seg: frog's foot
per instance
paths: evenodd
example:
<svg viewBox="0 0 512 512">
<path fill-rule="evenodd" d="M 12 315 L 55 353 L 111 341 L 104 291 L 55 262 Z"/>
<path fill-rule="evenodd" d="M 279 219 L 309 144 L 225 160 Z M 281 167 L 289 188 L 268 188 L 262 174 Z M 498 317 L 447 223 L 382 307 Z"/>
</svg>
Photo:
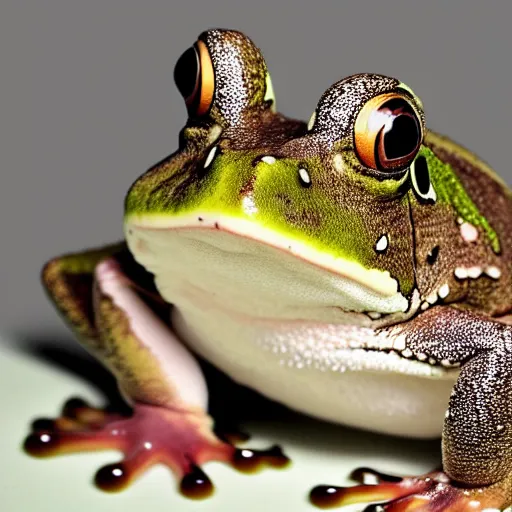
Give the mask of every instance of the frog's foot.
<svg viewBox="0 0 512 512">
<path fill-rule="evenodd" d="M 43 419 L 33 422 L 33 432 L 25 439 L 24 448 L 30 455 L 43 457 L 75 452 L 113 449 L 123 452 L 124 460 L 101 468 L 96 474 L 95 482 L 104 491 L 118 491 L 126 487 L 153 465 L 164 464 L 172 470 L 180 481 L 180 491 L 186 496 L 193 498 L 205 498 L 213 492 L 213 484 L 199 466 L 209 461 L 222 461 L 243 472 L 252 472 L 263 466 L 284 467 L 290 462 L 277 445 L 267 450 L 254 450 L 237 448 L 227 440 L 223 440 L 212 432 L 212 419 L 205 412 L 174 410 L 150 405 L 136 404 L 130 417 L 90 407 L 83 401 L 72 399 L 64 407 L 62 416 L 55 420 Z"/>
<path fill-rule="evenodd" d="M 492 510 L 498 512 L 508 505 L 502 489 L 497 485 L 484 488 L 471 489 L 459 487 L 453 482 L 441 471 L 435 471 L 419 477 L 400 477 L 384 474 L 368 468 L 357 468 L 350 477 L 361 484 L 351 487 L 340 487 L 324 485 L 315 487 L 310 493 L 310 501 L 321 509 L 334 508 L 361 503 L 374 503 L 365 507 L 364 512 L 475 512 Z"/>
</svg>

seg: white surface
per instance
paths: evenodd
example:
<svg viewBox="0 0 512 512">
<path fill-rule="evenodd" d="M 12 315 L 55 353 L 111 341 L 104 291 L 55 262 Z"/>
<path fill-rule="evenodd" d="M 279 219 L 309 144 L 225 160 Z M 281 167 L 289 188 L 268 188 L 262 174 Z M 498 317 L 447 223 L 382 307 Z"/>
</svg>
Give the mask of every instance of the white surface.
<svg viewBox="0 0 512 512">
<path fill-rule="evenodd" d="M 253 435 L 250 446 L 261 447 L 278 442 L 294 462 L 287 470 L 267 470 L 255 475 L 244 475 L 220 464 L 210 463 L 204 467 L 218 489 L 213 497 L 202 502 L 189 501 L 178 494 L 172 475 L 164 468 L 154 468 L 126 491 L 112 495 L 101 492 L 92 485 L 92 478 L 98 468 L 117 459 L 117 453 L 101 453 L 66 456 L 44 460 L 29 458 L 19 448 L 27 432 L 30 421 L 36 417 L 56 415 L 63 402 L 71 396 L 81 396 L 95 404 L 103 404 L 104 398 L 93 387 L 75 375 L 23 351 L 14 350 L 21 340 L 4 337 L 0 341 L 0 396 L 2 404 L 0 427 L 0 511 L 5 512 L 110 511 L 114 508 L 123 512 L 216 511 L 255 511 L 292 510 L 296 512 L 317 510 L 308 503 L 307 494 L 314 485 L 324 483 L 344 485 L 350 483 L 346 477 L 352 469 L 362 465 L 397 473 L 415 473 L 430 470 L 439 463 L 439 443 L 400 440 L 342 428 L 297 415 L 286 414 L 271 424 L 255 422 L 242 426 Z"/>
</svg>

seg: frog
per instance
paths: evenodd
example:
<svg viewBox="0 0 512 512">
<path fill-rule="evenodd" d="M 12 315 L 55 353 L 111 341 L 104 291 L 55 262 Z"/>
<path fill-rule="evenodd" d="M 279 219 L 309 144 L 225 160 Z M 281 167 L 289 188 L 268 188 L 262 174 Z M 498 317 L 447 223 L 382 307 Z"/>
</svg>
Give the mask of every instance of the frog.
<svg viewBox="0 0 512 512">
<path fill-rule="evenodd" d="M 349 503 L 379 501 L 366 510 L 498 510 L 512 505 L 512 244 L 512 192 L 491 167 L 458 143 L 427 128 L 423 104 L 413 90 L 397 78 L 364 72 L 338 80 L 322 94 L 308 123 L 278 112 L 271 77 L 261 52 L 247 36 L 237 30 L 211 29 L 203 32 L 175 63 L 174 78 L 189 115 L 179 137 L 177 150 L 142 174 L 127 191 L 124 207 L 124 239 L 111 245 L 54 257 L 43 267 L 42 280 L 51 301 L 78 338 L 79 342 L 113 374 L 130 411 L 126 414 L 95 407 L 77 399 L 67 403 L 60 418 L 35 421 L 23 447 L 35 457 L 102 449 L 120 449 L 125 459 L 101 468 L 94 479 L 100 488 L 111 492 L 125 488 L 156 463 L 170 467 L 184 495 L 201 499 L 211 494 L 212 483 L 201 467 L 208 461 L 221 461 L 243 471 L 256 466 L 283 467 L 290 461 L 277 445 L 266 450 L 241 449 L 232 438 L 218 434 L 208 410 L 209 392 L 199 361 L 205 359 L 236 382 L 303 414 L 338 424 L 389 435 L 423 439 L 441 438 L 442 468 L 420 476 L 396 477 L 368 469 L 354 470 L 355 487 L 313 486 L 309 496 L 313 505 L 335 507 Z"/>
</svg>

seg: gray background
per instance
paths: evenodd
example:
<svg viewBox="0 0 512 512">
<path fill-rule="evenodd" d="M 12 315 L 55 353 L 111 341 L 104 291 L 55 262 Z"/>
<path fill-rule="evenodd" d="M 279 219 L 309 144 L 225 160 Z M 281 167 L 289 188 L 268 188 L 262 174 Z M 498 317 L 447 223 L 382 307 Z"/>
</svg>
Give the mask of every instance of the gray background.
<svg viewBox="0 0 512 512">
<path fill-rule="evenodd" d="M 216 26 L 239 29 L 247 33 L 263 50 L 272 74 L 279 110 L 307 120 L 322 92 L 340 77 L 365 70 L 393 75 L 408 83 L 424 100 L 429 126 L 454 138 L 485 158 L 511 183 L 510 165 L 512 106 L 510 87 L 512 36 L 512 2 L 322 2 L 236 1 L 182 2 L 72 2 L 68 1 L 10 2 L 2 1 L 0 9 L 0 261 L 0 330 L 12 333 L 36 333 L 71 339 L 41 291 L 38 274 L 43 261 L 58 253 L 104 243 L 121 236 L 122 198 L 130 183 L 146 169 L 176 148 L 178 131 L 185 121 L 185 108 L 172 80 L 173 63 L 203 29 Z"/>
<path fill-rule="evenodd" d="M 222 1 L 23 1 L 0 0 L 0 404 L 4 404 L 0 412 L 0 507 L 4 512 L 74 510 L 109 511 L 114 499 L 121 510 L 199 510 L 199 504 L 179 498 L 164 467 L 115 498 L 98 493 L 88 482 L 98 467 L 113 461 L 108 453 L 40 462 L 21 455 L 19 444 L 33 415 L 53 416 L 66 398 L 78 394 L 96 403 L 116 396 L 113 380 L 83 353 L 45 298 L 38 279 L 42 262 L 57 254 L 105 243 L 121 236 L 123 196 L 136 177 L 176 148 L 178 132 L 185 120 L 185 108 L 171 78 L 175 61 L 203 29 L 217 26 L 244 30 L 263 50 L 273 77 L 279 110 L 307 120 L 324 89 L 341 77 L 366 70 L 400 77 L 424 99 L 429 126 L 453 137 L 486 159 L 511 183 L 510 163 L 512 112 L 510 93 L 512 34 L 512 2 L 471 1 L 441 2 L 352 1 L 348 2 L 254 0 L 250 2 Z M 258 485 L 219 465 L 208 471 L 221 491 L 215 499 L 201 506 L 201 510 L 239 510 L 240 495 L 249 510 L 261 510 L 260 489 L 279 500 L 275 510 L 313 510 L 304 499 L 307 489 L 323 480 L 334 483 L 357 465 L 371 465 L 394 473 L 415 474 L 438 465 L 438 443 L 421 443 L 387 439 L 298 418 L 270 420 L 263 413 L 254 424 L 243 424 L 265 446 L 278 439 L 295 461 L 290 472 L 258 474 Z"/>
</svg>

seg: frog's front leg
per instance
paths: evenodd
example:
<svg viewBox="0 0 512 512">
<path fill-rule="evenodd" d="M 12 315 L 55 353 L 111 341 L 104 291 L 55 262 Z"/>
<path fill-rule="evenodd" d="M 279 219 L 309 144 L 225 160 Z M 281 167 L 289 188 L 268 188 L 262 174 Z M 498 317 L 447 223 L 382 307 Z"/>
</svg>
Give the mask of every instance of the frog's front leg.
<svg viewBox="0 0 512 512">
<path fill-rule="evenodd" d="M 58 308 L 77 333 L 85 346 L 113 372 L 123 395 L 132 407 L 132 414 L 128 417 L 92 408 L 83 402 L 72 400 L 65 405 L 61 419 L 34 421 L 33 432 L 25 441 L 25 448 L 32 455 L 43 456 L 82 451 L 116 449 L 124 453 L 123 461 L 103 467 L 96 475 L 96 483 L 105 490 L 117 490 L 123 488 L 154 464 L 166 464 L 181 481 L 180 490 L 188 496 L 201 497 L 209 495 L 213 487 L 199 465 L 211 460 L 224 461 L 241 470 L 250 470 L 261 463 L 277 466 L 287 464 L 287 458 L 276 448 L 264 451 L 240 450 L 213 434 L 213 421 L 206 411 L 208 398 L 207 386 L 198 363 L 168 326 L 169 306 L 164 303 L 153 287 L 151 278 L 133 259 L 123 245 L 78 255 L 67 256 L 53 261 L 45 268 L 44 280 L 50 294 Z"/>
<path fill-rule="evenodd" d="M 442 440 L 443 470 L 418 477 L 401 478 L 382 474 L 367 468 L 360 468 L 354 472 L 352 477 L 362 485 L 345 488 L 329 486 L 318 486 L 310 493 L 313 503 L 327 508 L 353 503 L 376 501 L 379 505 L 370 505 L 365 511 L 402 511 L 451 512 L 501 510 L 512 505 L 512 328 L 502 323 L 448 307 L 439 307 L 421 315 L 407 325 L 389 329 L 382 334 L 394 337 L 403 335 L 406 346 L 417 359 L 432 358 L 447 366 L 462 366 L 451 396 L 445 419 Z M 368 475 L 378 483 L 366 485 Z"/>
</svg>

